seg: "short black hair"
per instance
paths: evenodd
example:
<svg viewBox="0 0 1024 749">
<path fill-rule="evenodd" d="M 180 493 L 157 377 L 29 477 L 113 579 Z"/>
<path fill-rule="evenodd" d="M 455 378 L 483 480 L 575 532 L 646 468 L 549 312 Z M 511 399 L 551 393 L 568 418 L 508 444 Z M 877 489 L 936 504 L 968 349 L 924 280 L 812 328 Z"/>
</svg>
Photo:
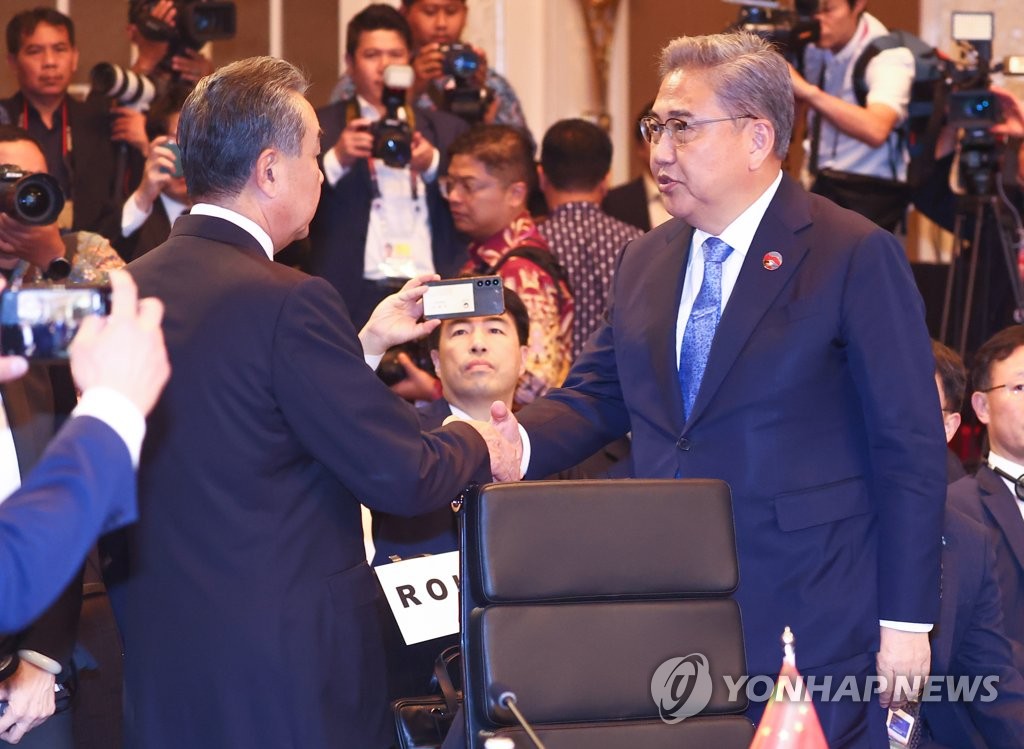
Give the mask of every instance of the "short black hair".
<svg viewBox="0 0 1024 749">
<path fill-rule="evenodd" d="M 514 323 L 520 346 L 526 346 L 528 341 L 530 324 L 529 314 L 524 304 L 518 294 L 507 287 L 503 287 L 503 293 L 506 313 L 510 315 Z M 428 341 L 430 350 L 437 350 L 439 346 L 441 330 L 445 323 L 441 324 L 430 333 Z"/>
<path fill-rule="evenodd" d="M 51 8 L 43 7 L 37 7 L 29 10 L 22 11 L 14 15 L 9 22 L 6 29 L 6 41 L 8 54 L 15 55 L 19 52 L 24 38 L 33 34 L 40 23 L 45 23 L 52 26 L 66 28 L 71 46 L 75 47 L 75 37 L 74 24 L 70 17 Z"/>
<path fill-rule="evenodd" d="M 1012 325 L 998 332 L 986 341 L 974 355 L 971 374 L 972 386 L 975 391 L 984 391 L 992 388 L 991 375 L 991 368 L 994 363 L 1005 360 L 1019 348 L 1024 346 L 1024 325 Z"/>
<path fill-rule="evenodd" d="M 26 141 L 36 146 L 42 154 L 43 151 L 42 147 L 37 139 L 26 130 L 18 126 L 6 124 L 0 126 L 0 143 L 17 142 Z"/>
<path fill-rule="evenodd" d="M 414 6 L 417 0 L 402 0 L 402 6 L 406 8 L 410 8 L 410 7 Z M 464 6 L 468 3 L 468 0 L 460 0 Z"/>
<path fill-rule="evenodd" d="M 181 81 L 171 84 L 165 91 L 154 99 L 146 116 L 146 126 L 147 136 L 151 139 L 163 135 L 175 135 L 168 132 L 168 122 L 171 116 L 182 111 L 185 102 L 194 87 L 193 83 Z"/>
<path fill-rule="evenodd" d="M 392 6 L 381 3 L 375 3 L 368 6 L 350 19 L 346 32 L 346 52 L 348 56 L 354 57 L 359 45 L 360 38 L 363 33 L 380 30 L 388 30 L 397 32 L 401 35 L 409 52 L 413 51 L 413 42 L 411 28 L 403 15 Z"/>
<path fill-rule="evenodd" d="M 932 340 L 932 350 L 936 365 L 936 371 L 946 405 L 946 410 L 951 413 L 958 413 L 962 410 L 967 381 L 967 373 L 961 357 L 954 351 L 943 343 Z"/>
<path fill-rule="evenodd" d="M 479 124 L 462 133 L 453 141 L 448 150 L 449 162 L 455 155 L 464 155 L 478 160 L 483 163 L 489 174 L 503 180 L 508 184 L 519 181 L 526 183 L 528 193 L 534 189 L 537 180 L 536 167 L 533 156 L 534 148 L 532 140 L 524 130 L 515 126 L 495 124 Z"/>
<path fill-rule="evenodd" d="M 558 121 L 548 129 L 543 138 L 541 150 L 541 163 L 546 178 L 556 189 L 566 191 L 588 191 L 596 189 L 606 177 L 610 169 L 613 149 L 609 136 L 602 128 L 588 121 L 577 118 Z"/>
</svg>

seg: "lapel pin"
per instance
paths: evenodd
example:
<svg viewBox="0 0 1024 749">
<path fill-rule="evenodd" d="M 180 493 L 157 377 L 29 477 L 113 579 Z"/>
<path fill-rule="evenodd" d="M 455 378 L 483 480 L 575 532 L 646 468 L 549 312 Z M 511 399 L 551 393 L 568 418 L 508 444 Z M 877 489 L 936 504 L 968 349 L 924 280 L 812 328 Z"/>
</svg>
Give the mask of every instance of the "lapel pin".
<svg viewBox="0 0 1024 749">
<path fill-rule="evenodd" d="M 782 265 L 783 259 L 781 253 L 774 251 L 772 251 L 765 254 L 762 259 L 762 264 L 765 269 L 771 271 L 777 270 Z"/>
</svg>

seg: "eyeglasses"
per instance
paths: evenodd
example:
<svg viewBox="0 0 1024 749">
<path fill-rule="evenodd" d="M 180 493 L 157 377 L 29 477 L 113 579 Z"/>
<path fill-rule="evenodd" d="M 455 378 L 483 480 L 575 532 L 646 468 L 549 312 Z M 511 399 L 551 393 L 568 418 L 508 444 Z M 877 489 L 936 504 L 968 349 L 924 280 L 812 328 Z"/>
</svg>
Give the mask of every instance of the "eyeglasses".
<svg viewBox="0 0 1024 749">
<path fill-rule="evenodd" d="M 469 197 L 496 184 L 495 182 L 481 182 L 471 178 L 461 177 L 446 176 L 438 177 L 438 185 L 442 196 L 447 200 L 453 191 L 457 189 L 462 193 L 464 197 Z"/>
<path fill-rule="evenodd" d="M 757 119 L 756 115 L 748 114 L 689 122 L 676 118 L 670 118 L 663 123 L 653 116 L 646 116 L 640 119 L 640 132 L 644 139 L 652 145 L 657 145 L 660 141 L 663 133 L 667 130 L 676 146 L 682 146 L 691 142 L 696 134 L 693 129 L 698 126 L 720 122 L 742 119 Z"/>
<path fill-rule="evenodd" d="M 994 386 L 983 390 L 980 392 L 988 393 L 1003 388 L 1013 397 L 1019 397 L 1024 396 L 1024 383 L 1011 384 L 1009 383 L 1005 383 L 1000 385 Z"/>
</svg>

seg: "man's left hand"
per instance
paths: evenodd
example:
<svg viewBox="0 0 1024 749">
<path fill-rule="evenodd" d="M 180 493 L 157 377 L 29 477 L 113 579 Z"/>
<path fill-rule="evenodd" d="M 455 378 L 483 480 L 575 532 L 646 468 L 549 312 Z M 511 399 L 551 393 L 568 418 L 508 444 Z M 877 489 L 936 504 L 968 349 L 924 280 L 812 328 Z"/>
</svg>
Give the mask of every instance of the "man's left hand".
<svg viewBox="0 0 1024 749">
<path fill-rule="evenodd" d="M 876 659 L 877 674 L 883 679 L 884 690 L 880 695 L 880 701 L 883 708 L 899 709 L 909 702 L 919 698 L 929 673 L 930 665 L 930 649 L 928 633 L 907 632 L 882 626 L 880 634 L 880 647 Z"/>
<path fill-rule="evenodd" d="M 0 738 L 11 744 L 17 744 L 28 732 L 42 723 L 55 712 L 54 675 L 22 660 L 14 674 L 0 684 L 0 700 L 7 700 L 7 710 L 0 718 Z"/>
<path fill-rule="evenodd" d="M 368 356 L 380 356 L 393 346 L 426 336 L 440 324 L 440 320 L 419 321 L 423 314 L 423 304 L 422 299 L 427 290 L 426 281 L 440 280 L 437 274 L 419 276 L 407 282 L 402 289 L 384 299 L 375 309 L 359 334 L 364 354 Z"/>
</svg>

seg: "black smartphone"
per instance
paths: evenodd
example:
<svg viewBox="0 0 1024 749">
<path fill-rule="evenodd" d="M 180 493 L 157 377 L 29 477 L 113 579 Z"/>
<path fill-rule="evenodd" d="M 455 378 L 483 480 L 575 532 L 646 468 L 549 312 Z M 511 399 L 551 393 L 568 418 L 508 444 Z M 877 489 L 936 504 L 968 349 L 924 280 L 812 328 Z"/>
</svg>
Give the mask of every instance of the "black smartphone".
<svg viewBox="0 0 1024 749">
<path fill-rule="evenodd" d="M 111 290 L 109 286 L 24 286 L 19 289 L 5 289 L 0 296 L 0 352 L 4 355 L 16 355 L 35 360 L 67 360 L 68 347 L 77 332 L 82 319 L 90 315 L 107 315 L 110 311 Z"/>
<path fill-rule="evenodd" d="M 427 282 L 428 289 L 423 298 L 425 319 L 451 319 L 456 318 L 501 315 L 505 310 L 502 280 L 499 276 L 484 276 Z"/>
<path fill-rule="evenodd" d="M 176 142 L 171 141 L 163 144 L 163 147 L 171 151 L 174 155 L 174 170 L 169 172 L 166 168 L 161 167 L 161 171 L 171 174 L 172 177 L 179 178 L 183 176 L 183 171 L 180 148 Z"/>
</svg>

